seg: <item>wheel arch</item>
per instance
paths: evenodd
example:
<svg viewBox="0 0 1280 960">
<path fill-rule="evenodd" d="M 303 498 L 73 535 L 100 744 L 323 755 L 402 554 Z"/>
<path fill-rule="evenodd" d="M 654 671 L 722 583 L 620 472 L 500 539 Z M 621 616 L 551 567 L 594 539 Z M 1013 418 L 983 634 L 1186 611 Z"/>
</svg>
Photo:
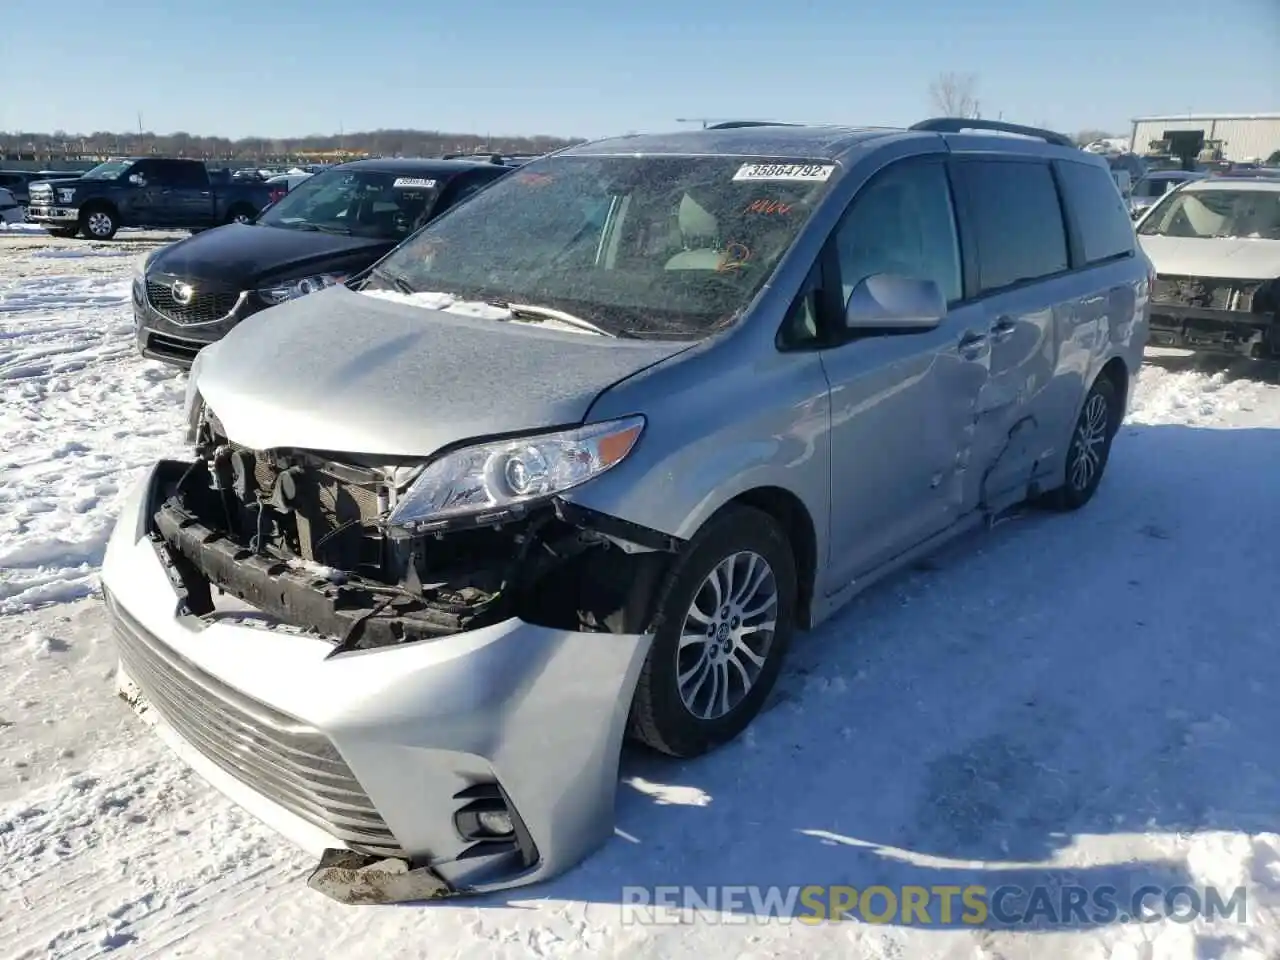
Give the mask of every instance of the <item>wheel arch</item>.
<svg viewBox="0 0 1280 960">
<path fill-rule="evenodd" d="M 767 514 L 777 521 L 787 536 L 796 565 L 797 581 L 797 624 L 806 628 L 810 626 L 817 571 L 817 533 L 811 513 L 802 500 L 795 493 L 778 486 L 765 485 L 750 488 L 735 495 L 716 508 L 700 525 L 699 530 L 732 506 L 749 506 Z"/>
<path fill-rule="evenodd" d="M 1084 391 L 1086 397 L 1099 377 L 1105 377 L 1110 380 L 1117 393 L 1119 414 L 1114 428 L 1118 429 L 1119 424 L 1128 408 L 1130 381 L 1130 372 L 1124 358 L 1119 355 L 1115 355 L 1106 361 L 1090 383 L 1089 390 Z"/>
<path fill-rule="evenodd" d="M 113 201 L 108 198 L 102 197 L 96 197 L 85 202 L 80 209 L 82 217 L 90 213 L 97 211 L 101 211 L 109 213 L 116 221 L 118 226 L 120 221 L 120 215 L 118 206 Z"/>
<path fill-rule="evenodd" d="M 237 201 L 228 206 L 226 217 L 226 222 L 230 223 L 235 221 L 236 215 L 243 213 L 250 217 L 256 216 L 260 211 L 247 201 Z"/>
</svg>

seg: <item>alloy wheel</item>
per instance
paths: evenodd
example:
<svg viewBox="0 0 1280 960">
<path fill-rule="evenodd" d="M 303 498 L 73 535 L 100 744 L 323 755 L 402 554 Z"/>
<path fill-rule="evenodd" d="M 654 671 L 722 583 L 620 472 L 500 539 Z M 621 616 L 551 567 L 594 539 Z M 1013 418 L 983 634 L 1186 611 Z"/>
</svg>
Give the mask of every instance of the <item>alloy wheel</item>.
<svg viewBox="0 0 1280 960">
<path fill-rule="evenodd" d="M 677 681 L 681 701 L 690 714 L 706 722 L 726 716 L 746 698 L 760 676 L 768 658 L 775 631 L 779 602 L 778 584 L 773 570 L 765 558 L 754 552 L 742 550 L 725 558 L 709 573 L 694 596 L 685 617 L 676 655 Z"/>
<path fill-rule="evenodd" d="M 1106 396 L 1096 392 L 1089 398 L 1077 424 L 1072 447 L 1069 475 L 1072 487 L 1078 492 L 1088 488 L 1100 471 L 1101 461 L 1110 424 L 1109 407 Z"/>
</svg>

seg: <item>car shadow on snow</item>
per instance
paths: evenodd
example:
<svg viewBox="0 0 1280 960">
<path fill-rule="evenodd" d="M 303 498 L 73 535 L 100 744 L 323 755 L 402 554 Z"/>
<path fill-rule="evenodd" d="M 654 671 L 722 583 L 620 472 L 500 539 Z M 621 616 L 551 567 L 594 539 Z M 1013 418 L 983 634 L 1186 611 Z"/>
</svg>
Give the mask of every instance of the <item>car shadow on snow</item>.
<svg viewBox="0 0 1280 960">
<path fill-rule="evenodd" d="M 527 891 L 533 896 L 619 906 L 637 901 L 624 887 L 748 885 L 953 886 L 1114 888 L 1122 906 L 1137 887 L 1218 884 L 1225 900 L 1244 876 L 1264 877 L 1280 865 L 1280 853 L 1262 840 L 1236 836 L 1228 856 L 1220 832 L 1245 836 L 1280 831 L 1280 769 L 1277 628 L 1280 618 L 1280 513 L 1274 489 L 1280 473 L 1280 430 L 1125 425 L 1117 439 L 1107 477 L 1091 505 L 1065 516 L 1031 511 L 951 546 L 924 565 L 872 588 L 826 626 L 798 637 L 772 704 L 737 742 L 696 761 L 680 762 L 630 748 L 623 757 L 615 839 L 573 872 Z M 1087 919 L 1039 913 L 1031 930 L 1121 922 L 1124 908 L 1109 916 L 1089 910 Z M 951 927 L 1007 929 L 1002 917 L 960 919 L 958 906 Z M 519 904 L 518 893 L 475 901 L 476 906 Z M 736 910 L 759 913 L 764 907 L 747 895 Z"/>
</svg>

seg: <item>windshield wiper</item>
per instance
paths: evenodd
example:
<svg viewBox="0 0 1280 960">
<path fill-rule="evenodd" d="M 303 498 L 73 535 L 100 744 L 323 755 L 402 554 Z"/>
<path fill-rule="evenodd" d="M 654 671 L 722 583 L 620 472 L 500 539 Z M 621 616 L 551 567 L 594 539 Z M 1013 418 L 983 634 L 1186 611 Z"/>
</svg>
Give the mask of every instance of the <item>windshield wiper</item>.
<svg viewBox="0 0 1280 960">
<path fill-rule="evenodd" d="M 488 302 L 492 305 L 510 310 L 513 315 L 526 315 L 532 318 L 553 320 L 582 330 L 609 337 L 619 336 L 589 321 L 569 313 L 552 308 L 534 305 L 520 304 L 514 304 L 504 301 L 494 300 Z"/>
<path fill-rule="evenodd" d="M 415 294 L 417 291 L 404 276 L 397 274 L 393 274 L 379 268 L 375 268 L 370 272 L 375 276 L 390 282 L 400 292 L 407 295 Z"/>
</svg>

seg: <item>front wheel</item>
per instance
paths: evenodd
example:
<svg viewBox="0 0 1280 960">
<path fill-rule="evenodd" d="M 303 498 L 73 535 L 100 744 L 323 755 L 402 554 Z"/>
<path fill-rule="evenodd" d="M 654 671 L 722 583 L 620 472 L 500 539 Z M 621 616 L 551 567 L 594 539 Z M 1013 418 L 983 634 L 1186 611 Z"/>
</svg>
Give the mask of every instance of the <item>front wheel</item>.
<svg viewBox="0 0 1280 960">
<path fill-rule="evenodd" d="M 652 621 L 653 643 L 637 684 L 630 717 L 631 736 L 660 751 L 678 757 L 698 756 L 736 737 L 758 713 L 777 679 L 794 629 L 797 600 L 796 564 L 787 535 L 774 517 L 751 507 L 733 506 L 709 522 L 674 563 L 659 592 Z"/>
<path fill-rule="evenodd" d="M 1097 378 L 1085 400 L 1069 441 L 1063 483 L 1047 495 L 1046 504 L 1054 509 L 1075 510 L 1087 504 L 1095 494 L 1108 462 L 1112 441 L 1120 423 L 1119 395 L 1114 384 L 1106 375 Z"/>
<path fill-rule="evenodd" d="M 82 215 L 80 222 L 80 229 L 88 239 L 105 241 L 113 238 L 118 228 L 118 223 L 112 211 L 99 207 L 85 211 Z"/>
</svg>

